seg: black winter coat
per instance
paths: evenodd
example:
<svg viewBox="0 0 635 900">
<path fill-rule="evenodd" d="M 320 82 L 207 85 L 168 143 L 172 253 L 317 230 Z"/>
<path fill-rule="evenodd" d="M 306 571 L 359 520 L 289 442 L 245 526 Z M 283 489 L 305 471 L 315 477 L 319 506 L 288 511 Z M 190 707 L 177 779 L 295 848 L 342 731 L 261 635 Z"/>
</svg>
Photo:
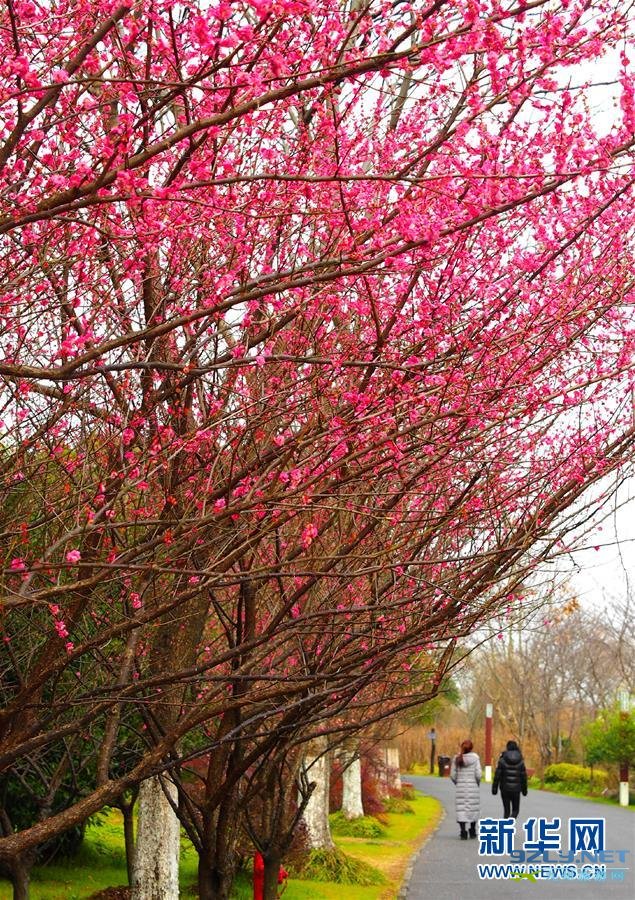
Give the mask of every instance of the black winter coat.
<svg viewBox="0 0 635 900">
<path fill-rule="evenodd" d="M 500 785 L 501 792 L 512 793 L 519 793 L 522 791 L 523 795 L 527 795 L 527 774 L 525 764 L 520 750 L 505 750 L 501 755 L 498 762 L 492 787 L 492 793 L 495 795 Z"/>
</svg>

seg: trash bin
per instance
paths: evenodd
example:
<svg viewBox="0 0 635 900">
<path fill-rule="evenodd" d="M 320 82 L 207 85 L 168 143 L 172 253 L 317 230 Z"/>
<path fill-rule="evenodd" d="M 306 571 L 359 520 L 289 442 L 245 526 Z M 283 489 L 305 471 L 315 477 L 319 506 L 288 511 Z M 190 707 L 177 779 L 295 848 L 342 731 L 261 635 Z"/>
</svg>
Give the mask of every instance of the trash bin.
<svg viewBox="0 0 635 900">
<path fill-rule="evenodd" d="M 443 777 L 447 777 L 450 775 L 451 761 L 451 757 L 443 756 L 439 755 L 437 759 L 438 763 L 439 776 Z"/>
</svg>

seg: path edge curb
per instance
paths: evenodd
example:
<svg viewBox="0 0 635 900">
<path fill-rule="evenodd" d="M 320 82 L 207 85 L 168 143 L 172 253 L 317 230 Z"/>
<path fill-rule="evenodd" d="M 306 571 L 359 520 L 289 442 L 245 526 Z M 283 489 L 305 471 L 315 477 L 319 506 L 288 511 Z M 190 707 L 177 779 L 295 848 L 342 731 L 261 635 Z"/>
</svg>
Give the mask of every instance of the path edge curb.
<svg viewBox="0 0 635 900">
<path fill-rule="evenodd" d="M 407 865 L 401 885 L 396 896 L 396 900 L 406 900 L 409 890 L 415 866 L 419 857 L 431 839 L 434 837 L 446 816 L 446 812 L 445 808 L 442 804 L 442 810 L 439 819 L 434 829 L 430 832 L 417 849 L 411 856 Z"/>
</svg>

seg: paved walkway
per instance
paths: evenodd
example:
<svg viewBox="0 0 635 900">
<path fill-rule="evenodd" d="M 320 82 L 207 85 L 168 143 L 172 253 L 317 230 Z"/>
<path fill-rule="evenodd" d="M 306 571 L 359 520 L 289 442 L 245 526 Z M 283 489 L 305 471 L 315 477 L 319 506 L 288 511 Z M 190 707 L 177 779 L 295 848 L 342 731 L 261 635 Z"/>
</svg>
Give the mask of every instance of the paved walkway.
<svg viewBox="0 0 635 900">
<path fill-rule="evenodd" d="M 442 801 L 446 814 L 437 831 L 421 852 L 415 864 L 407 895 L 408 900 L 490 900 L 513 900 L 520 897 L 533 900 L 633 900 L 635 893 L 633 873 L 635 852 L 635 812 L 607 805 L 540 791 L 529 791 L 527 798 L 522 798 L 515 846 L 518 850 L 524 836 L 522 825 L 530 817 L 560 818 L 563 848 L 568 849 L 567 821 L 569 817 L 606 818 L 606 850 L 628 850 L 625 863 L 619 863 L 616 853 L 614 862 L 607 864 L 606 881 L 580 881 L 478 880 L 477 863 L 508 862 L 506 858 L 478 857 L 478 840 L 459 841 L 454 809 L 454 787 L 449 778 L 405 776 L 416 788 Z M 499 796 L 492 796 L 490 784 L 481 783 L 481 817 L 502 818 L 502 805 Z M 623 881 L 615 880 L 610 869 L 627 866 Z"/>
</svg>

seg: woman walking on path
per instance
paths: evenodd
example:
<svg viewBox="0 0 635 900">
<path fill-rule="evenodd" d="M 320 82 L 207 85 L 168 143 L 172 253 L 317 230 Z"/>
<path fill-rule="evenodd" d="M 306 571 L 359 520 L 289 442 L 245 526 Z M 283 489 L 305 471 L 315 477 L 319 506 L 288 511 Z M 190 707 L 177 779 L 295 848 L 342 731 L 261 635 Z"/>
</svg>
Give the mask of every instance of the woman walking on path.
<svg viewBox="0 0 635 900">
<path fill-rule="evenodd" d="M 496 795 L 499 785 L 500 787 L 504 813 L 504 818 L 513 817 L 515 820 L 518 816 L 520 803 L 520 794 L 527 795 L 527 774 L 525 764 L 518 744 L 514 740 L 507 741 L 506 749 L 501 755 L 498 762 L 492 787 L 492 794 Z"/>
<path fill-rule="evenodd" d="M 479 757 L 473 750 L 473 744 L 469 739 L 461 743 L 461 751 L 452 761 L 450 776 L 456 787 L 456 817 L 460 827 L 460 838 L 465 841 L 468 836 L 467 827 L 469 823 L 469 834 L 471 838 L 476 838 L 476 825 L 480 812 L 480 795 L 481 765 Z"/>
</svg>

